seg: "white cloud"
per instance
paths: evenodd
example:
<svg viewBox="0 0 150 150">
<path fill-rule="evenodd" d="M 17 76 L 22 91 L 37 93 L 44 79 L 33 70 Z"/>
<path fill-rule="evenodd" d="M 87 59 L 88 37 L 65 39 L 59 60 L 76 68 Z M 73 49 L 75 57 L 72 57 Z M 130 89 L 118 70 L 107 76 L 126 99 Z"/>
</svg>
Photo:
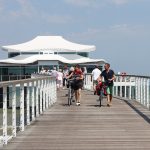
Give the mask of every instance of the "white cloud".
<svg viewBox="0 0 150 150">
<path fill-rule="evenodd" d="M 71 17 L 68 15 L 60 15 L 54 14 L 56 15 L 50 15 L 43 13 L 41 16 L 43 19 L 49 23 L 60 24 L 64 24 L 68 23 L 72 21 Z"/>
<path fill-rule="evenodd" d="M 8 21 L 6 22 L 11 21 L 16 19 L 25 18 L 31 18 L 36 14 L 37 14 L 35 9 L 30 1 L 31 0 L 15 0 L 11 1 L 5 0 L 0 0 L 0 13 L 1 21 Z"/>
<path fill-rule="evenodd" d="M 125 24 L 115 24 L 117 25 L 110 26 L 110 30 L 113 31 L 122 31 L 129 30 L 130 29 L 129 25 Z"/>
<path fill-rule="evenodd" d="M 97 5 L 98 7 L 97 2 L 99 2 L 99 0 L 64 0 L 66 3 L 74 5 L 81 7 L 97 7 Z"/>
<path fill-rule="evenodd" d="M 134 3 L 147 1 L 149 0 L 107 0 L 107 1 L 107 3 L 109 3 L 117 5 L 124 5 L 130 3 Z M 106 1 L 106 0 L 103 0 L 105 1 Z"/>
<path fill-rule="evenodd" d="M 36 12 L 35 8 L 33 6 L 30 2 L 29 0 L 16 0 L 16 1 L 19 6 L 20 7 L 16 10 L 14 10 L 10 11 L 10 15 L 14 17 L 32 17 Z"/>
<path fill-rule="evenodd" d="M 2 12 L 3 11 L 5 7 L 4 2 L 4 0 L 0 0 L 0 12 Z"/>
<path fill-rule="evenodd" d="M 57 14 L 52 14 L 46 13 L 46 12 L 41 10 L 37 10 L 37 9 L 30 0 L 14 0 L 15 9 L 6 10 L 9 9 L 5 6 L 7 6 L 7 3 L 4 3 L 9 1 L 1 0 L 0 1 L 0 11 L 2 8 L 1 15 L 0 13 L 1 20 L 5 21 L 9 22 L 7 21 L 17 20 L 21 20 L 23 17 L 24 21 L 26 19 L 31 19 L 35 18 L 35 20 L 41 20 L 41 18 L 43 22 L 51 23 L 56 24 L 64 24 L 68 23 L 72 21 L 72 19 L 69 15 Z M 9 17 L 9 20 L 8 19 Z"/>
<path fill-rule="evenodd" d="M 113 5 L 111 4 L 115 5 L 119 5 L 117 6 L 122 5 L 124 5 L 132 2 L 133 3 L 147 1 L 149 0 L 65 0 L 63 1 L 69 4 L 81 7 L 97 7 L 95 8 L 103 7 L 109 5 Z"/>
<path fill-rule="evenodd" d="M 126 24 L 118 24 L 103 28 L 90 28 L 83 32 L 73 33 L 70 35 L 68 36 L 72 39 L 82 40 L 81 41 L 84 39 L 85 40 L 94 40 L 92 39 L 99 40 L 113 40 L 118 39 L 118 40 L 122 38 L 125 39 L 135 39 L 144 37 L 148 37 L 150 33 L 150 30 L 148 26 L 140 25 L 134 25 L 134 26 Z"/>
<path fill-rule="evenodd" d="M 121 5 L 125 4 L 129 2 L 129 0 L 109 0 L 110 2 L 116 4 L 117 5 Z"/>
</svg>

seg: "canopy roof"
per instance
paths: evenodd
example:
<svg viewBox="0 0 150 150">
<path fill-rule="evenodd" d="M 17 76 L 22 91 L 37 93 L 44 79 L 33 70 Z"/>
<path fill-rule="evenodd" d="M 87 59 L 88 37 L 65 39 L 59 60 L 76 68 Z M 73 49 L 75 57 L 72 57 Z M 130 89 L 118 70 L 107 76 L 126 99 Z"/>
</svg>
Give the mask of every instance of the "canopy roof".
<svg viewBox="0 0 150 150">
<path fill-rule="evenodd" d="M 5 64 L 29 64 L 33 63 L 37 61 L 47 60 L 48 61 L 59 61 L 63 63 L 72 64 L 90 63 L 105 63 L 105 60 L 103 59 L 92 59 L 73 54 L 59 55 L 50 54 L 48 55 L 18 55 L 18 56 L 6 59 L 0 60 L 0 63 Z"/>
<path fill-rule="evenodd" d="M 75 43 L 68 41 L 61 36 L 37 36 L 37 37 L 30 41 L 20 44 L 14 45 L 2 46 L 2 49 L 7 51 L 10 52 L 37 52 L 44 51 L 61 52 L 74 52 L 72 51 L 79 52 L 88 52 L 96 50 L 94 45 L 83 45 Z"/>
</svg>

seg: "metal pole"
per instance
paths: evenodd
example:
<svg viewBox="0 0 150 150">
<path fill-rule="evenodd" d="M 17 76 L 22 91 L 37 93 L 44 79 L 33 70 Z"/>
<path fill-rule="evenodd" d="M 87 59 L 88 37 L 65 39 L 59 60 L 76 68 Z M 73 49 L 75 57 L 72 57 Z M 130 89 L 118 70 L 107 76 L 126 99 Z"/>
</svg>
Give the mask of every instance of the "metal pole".
<svg viewBox="0 0 150 150">
<path fill-rule="evenodd" d="M 12 86 L 12 129 L 13 131 L 12 130 L 13 137 L 16 137 L 16 86 L 14 83 Z"/>
<path fill-rule="evenodd" d="M 32 105 L 31 103 L 32 107 L 32 121 L 36 120 L 35 119 L 35 102 L 34 89 L 34 80 L 32 83 L 32 92 L 31 101 Z"/>
<path fill-rule="evenodd" d="M 26 111 L 27 115 L 27 125 L 30 125 L 30 100 L 29 102 L 30 98 L 30 83 L 28 81 L 27 86 L 27 96 L 26 103 L 27 111 L 26 109 L 27 113 Z"/>
<path fill-rule="evenodd" d="M 20 86 L 20 130 L 23 131 L 24 131 L 24 83 L 21 83 Z"/>
<path fill-rule="evenodd" d="M 39 115 L 39 83 L 38 85 L 39 81 L 37 79 L 36 84 L 36 117 L 40 116 Z"/>
<path fill-rule="evenodd" d="M 7 145 L 8 141 L 7 134 L 7 88 L 5 85 L 3 88 L 3 145 Z"/>
<path fill-rule="evenodd" d="M 42 107 L 43 102 L 42 104 L 43 99 L 42 94 L 42 80 L 40 80 L 40 89 L 39 87 L 40 93 L 40 113 L 41 115 L 43 110 Z"/>
</svg>

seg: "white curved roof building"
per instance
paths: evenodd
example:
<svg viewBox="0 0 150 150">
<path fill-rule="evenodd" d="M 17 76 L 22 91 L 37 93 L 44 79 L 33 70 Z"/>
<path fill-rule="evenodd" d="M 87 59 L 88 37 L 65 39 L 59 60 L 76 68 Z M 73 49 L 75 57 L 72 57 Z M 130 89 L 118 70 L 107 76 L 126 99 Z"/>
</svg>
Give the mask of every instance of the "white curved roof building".
<svg viewBox="0 0 150 150">
<path fill-rule="evenodd" d="M 5 46 L 2 46 L 2 49 L 7 51 L 10 52 L 38 52 L 43 51 L 60 52 L 88 52 L 96 50 L 94 45 L 83 45 L 75 43 L 68 41 L 61 36 L 38 36 L 32 40 L 21 44 Z"/>
<path fill-rule="evenodd" d="M 97 48 L 93 45 L 86 45 L 74 43 L 69 41 L 65 39 L 61 36 L 37 36 L 37 37 L 30 41 L 23 43 L 14 45 L 2 46 L 2 50 L 7 51 L 8 53 L 8 58 L 6 59 L 0 60 L 0 65 L 3 66 L 20 66 L 28 68 L 32 66 L 39 68 L 37 69 L 31 69 L 35 71 L 34 72 L 40 69 L 44 66 L 51 68 L 51 67 L 56 66 L 60 67 L 64 65 L 65 64 L 69 65 L 78 64 L 86 65 L 87 66 L 97 64 L 102 65 L 106 62 L 105 61 L 104 59 L 91 59 L 89 58 L 89 54 L 90 52 L 95 50 Z M 26 69 L 24 69 L 24 74 L 26 71 Z"/>
</svg>

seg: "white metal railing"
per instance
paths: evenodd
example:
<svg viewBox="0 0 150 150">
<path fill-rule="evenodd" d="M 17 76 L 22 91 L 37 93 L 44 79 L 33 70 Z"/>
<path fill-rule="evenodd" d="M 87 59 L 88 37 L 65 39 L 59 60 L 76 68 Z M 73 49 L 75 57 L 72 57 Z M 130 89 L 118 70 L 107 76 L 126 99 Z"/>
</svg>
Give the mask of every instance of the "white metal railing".
<svg viewBox="0 0 150 150">
<path fill-rule="evenodd" d="M 116 78 L 114 82 L 114 86 L 113 95 L 116 97 L 121 97 L 126 99 L 135 100 L 137 101 L 146 107 L 150 110 L 150 77 L 145 76 L 127 75 L 123 76 L 119 75 L 116 75 Z M 93 84 L 92 75 L 90 74 L 85 74 L 84 84 L 84 88 L 89 90 L 93 90 Z"/>
<path fill-rule="evenodd" d="M 17 80 L 26 79 L 31 78 L 31 75 L 0 75 L 0 82 L 4 81 Z"/>
<path fill-rule="evenodd" d="M 55 78 L 48 76 L 44 76 L 46 77 L 37 77 L 37 78 L 21 80 L 4 82 L 0 82 L 0 92 L 1 90 L 0 99 L 0 107 L 1 105 L 0 112 L 0 136 L 1 142 L 4 146 L 5 145 L 7 144 L 9 139 L 16 136 L 17 131 L 24 131 L 25 127 L 25 125 L 29 125 L 41 114 L 53 104 L 55 103 L 57 98 L 56 93 L 56 82 Z"/>
</svg>

